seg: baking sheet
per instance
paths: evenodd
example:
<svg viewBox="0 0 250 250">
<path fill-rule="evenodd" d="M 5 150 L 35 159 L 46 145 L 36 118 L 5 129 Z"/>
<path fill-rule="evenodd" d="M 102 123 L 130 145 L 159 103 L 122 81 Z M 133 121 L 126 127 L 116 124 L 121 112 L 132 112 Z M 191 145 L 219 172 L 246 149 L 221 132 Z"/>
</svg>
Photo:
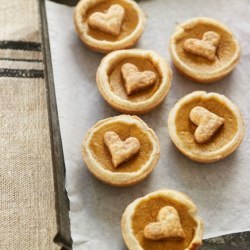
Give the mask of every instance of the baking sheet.
<svg viewBox="0 0 250 250">
<path fill-rule="evenodd" d="M 66 178 L 68 195 L 70 200 L 71 208 L 70 214 L 72 235 L 75 250 L 110 249 L 126 249 L 123 243 L 120 230 L 120 218 L 126 206 L 136 198 L 161 188 L 170 188 L 179 190 L 190 195 L 199 208 L 199 213 L 205 221 L 205 238 L 233 232 L 245 231 L 250 229 L 250 200 L 249 196 L 250 184 L 250 161 L 249 124 L 250 118 L 248 98 L 250 91 L 250 44 L 249 40 L 250 20 L 250 5 L 248 1 L 224 0 L 203 1 L 185 0 L 147 0 L 139 2 L 148 17 L 146 29 L 137 47 L 154 50 L 171 63 L 168 51 L 168 41 L 177 24 L 193 17 L 202 16 L 212 17 L 229 26 L 239 40 L 241 45 L 242 53 L 240 63 L 231 75 L 216 83 L 209 85 L 201 85 L 188 80 L 176 72 L 173 66 L 173 80 L 170 93 L 162 105 L 148 114 L 140 117 L 159 135 L 161 146 L 161 155 L 158 165 L 149 178 L 133 187 L 127 188 L 117 188 L 106 185 L 95 179 L 88 171 L 84 165 L 81 155 L 81 145 L 82 139 L 89 128 L 99 120 L 105 118 L 120 114 L 107 105 L 97 90 L 95 79 L 95 73 L 103 55 L 92 52 L 83 45 L 75 34 L 73 23 L 73 9 L 68 7 L 49 2 L 46 2 L 57 101 L 66 168 L 67 173 Z M 166 121 L 170 110 L 178 99 L 195 90 L 201 90 L 217 92 L 225 95 L 235 102 L 240 108 L 244 116 L 246 124 L 246 136 L 240 148 L 233 154 L 224 160 L 214 164 L 206 165 L 195 163 L 183 156 L 174 146 L 171 142 L 168 134 Z"/>
</svg>

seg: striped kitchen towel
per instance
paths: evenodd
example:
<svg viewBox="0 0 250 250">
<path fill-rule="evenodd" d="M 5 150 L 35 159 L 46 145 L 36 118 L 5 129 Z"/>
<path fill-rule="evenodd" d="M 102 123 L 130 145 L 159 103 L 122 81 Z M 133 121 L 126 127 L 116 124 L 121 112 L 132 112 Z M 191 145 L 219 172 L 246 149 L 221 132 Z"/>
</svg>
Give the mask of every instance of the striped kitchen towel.
<svg viewBox="0 0 250 250">
<path fill-rule="evenodd" d="M 43 63 L 42 59 L 41 46 L 40 42 L 16 41 L 0 41 L 0 77 L 6 77 L 29 78 L 44 78 Z"/>
<path fill-rule="evenodd" d="M 49 127 L 43 64 L 40 35 L 40 25 L 38 11 L 38 0 L 0 0 L 0 116 L 0 240 L 0 250 L 31 250 L 42 249 L 57 250 L 61 248 L 52 241 L 57 234 L 57 227 L 55 203 L 55 192 L 51 154 Z"/>
</svg>

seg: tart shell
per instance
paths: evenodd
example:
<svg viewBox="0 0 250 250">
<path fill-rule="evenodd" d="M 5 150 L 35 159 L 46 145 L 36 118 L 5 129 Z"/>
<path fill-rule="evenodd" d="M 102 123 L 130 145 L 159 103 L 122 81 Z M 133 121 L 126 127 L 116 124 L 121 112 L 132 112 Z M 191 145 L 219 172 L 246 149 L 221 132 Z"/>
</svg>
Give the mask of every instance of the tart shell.
<svg viewBox="0 0 250 250">
<path fill-rule="evenodd" d="M 168 128 L 170 136 L 172 140 L 175 145 L 184 155 L 193 160 L 198 162 L 205 163 L 210 163 L 218 161 L 226 157 L 232 153 L 238 148 L 242 141 L 245 133 L 245 128 L 243 119 L 240 111 L 236 105 L 226 97 L 223 95 L 215 93 L 209 93 L 202 91 L 195 91 L 185 96 L 178 101 L 170 112 L 168 120 Z M 225 145 L 217 150 L 213 151 L 203 152 L 193 152 L 184 147 L 182 142 L 177 133 L 177 129 L 175 121 L 179 110 L 193 100 L 195 98 L 200 98 L 204 100 L 208 99 L 213 98 L 219 102 L 223 103 L 232 113 L 236 119 L 237 123 L 237 131 L 230 141 Z"/>
<path fill-rule="evenodd" d="M 187 211 L 195 221 L 197 226 L 195 231 L 194 236 L 188 247 L 183 250 L 195 250 L 199 248 L 202 244 L 202 240 L 204 228 L 203 222 L 201 218 L 197 214 L 197 207 L 188 196 L 178 191 L 166 189 L 162 189 L 164 190 L 159 190 L 151 193 L 143 197 L 139 198 L 134 201 L 128 206 L 123 214 L 121 222 L 121 226 L 123 238 L 129 250 L 144 250 L 140 244 L 135 236 L 133 232 L 132 222 L 134 213 L 137 207 L 141 202 L 149 200 L 152 198 L 160 196 L 172 199 L 183 204 L 187 209 Z"/>
<path fill-rule="evenodd" d="M 171 85 L 172 76 L 172 72 L 169 66 L 164 59 L 154 52 L 150 50 L 136 49 L 132 49 L 128 50 L 123 50 L 115 51 L 111 53 L 104 57 L 97 71 L 96 78 L 97 85 L 99 90 L 101 94 L 104 98 L 112 107 L 120 112 L 130 114 L 142 114 L 146 113 L 150 111 L 159 105 L 164 99 L 168 93 Z M 143 59 L 147 59 L 151 61 L 156 67 L 158 71 L 161 76 L 161 80 L 160 85 L 156 92 L 152 96 L 146 100 L 138 102 L 133 102 L 124 99 L 117 95 L 113 93 L 109 84 L 109 73 L 112 66 L 124 59 L 128 58 L 131 57 L 135 57 Z"/>
<path fill-rule="evenodd" d="M 219 80 L 223 78 L 227 75 L 234 69 L 238 62 L 240 57 L 240 47 L 238 42 L 230 30 L 224 25 L 214 19 L 208 18 L 202 17 L 204 18 L 195 18 L 187 21 L 179 25 L 176 29 L 170 40 L 170 53 L 174 64 L 179 71 L 184 75 L 190 79 L 200 83 L 211 83 Z M 230 36 L 232 42 L 235 46 L 235 50 L 229 61 L 222 66 L 210 72 L 205 70 L 197 70 L 193 67 L 184 62 L 180 57 L 177 51 L 177 42 L 183 38 L 185 34 L 190 30 L 194 29 L 200 25 L 207 25 L 213 27 L 215 27 Z"/>
<path fill-rule="evenodd" d="M 131 6 L 137 12 L 138 16 L 138 22 L 136 28 L 127 36 L 121 40 L 116 41 L 98 40 L 94 38 L 88 34 L 88 24 L 82 21 L 83 18 L 87 13 L 89 9 L 100 3 L 105 2 L 105 0 L 81 0 L 77 5 L 74 12 L 74 18 L 75 28 L 78 35 L 82 42 L 88 46 L 92 50 L 97 52 L 106 53 L 110 52 L 115 50 L 128 48 L 134 46 L 142 34 L 144 30 L 145 22 L 145 16 L 144 14 L 136 2 L 131 0 L 122 0 Z"/>
<path fill-rule="evenodd" d="M 87 133 L 83 141 L 82 146 L 82 155 L 88 169 L 95 177 L 107 184 L 115 186 L 129 186 L 133 185 L 146 178 L 152 171 L 155 167 L 158 161 L 160 154 L 160 146 L 159 141 L 154 131 L 145 124 L 140 118 L 136 116 L 125 115 L 121 115 L 102 120 L 95 124 Z M 109 170 L 104 168 L 95 158 L 90 148 L 91 140 L 95 131 L 104 126 L 111 123 L 115 124 L 117 122 L 122 122 L 129 125 L 134 124 L 139 127 L 142 131 L 148 135 L 153 146 L 153 149 L 150 155 L 149 159 L 139 170 L 131 172 L 113 172 Z"/>
</svg>

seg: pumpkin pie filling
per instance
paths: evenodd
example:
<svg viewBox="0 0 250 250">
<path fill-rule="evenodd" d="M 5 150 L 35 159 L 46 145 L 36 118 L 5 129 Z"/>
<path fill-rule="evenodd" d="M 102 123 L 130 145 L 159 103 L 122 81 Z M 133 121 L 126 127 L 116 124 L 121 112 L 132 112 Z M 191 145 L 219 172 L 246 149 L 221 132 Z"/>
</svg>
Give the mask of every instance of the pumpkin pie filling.
<svg viewBox="0 0 250 250">
<path fill-rule="evenodd" d="M 232 38 L 232 35 L 221 29 L 211 24 L 203 24 L 205 23 L 197 25 L 191 29 L 186 29 L 184 33 L 176 42 L 176 50 L 179 57 L 181 61 L 198 72 L 200 71 L 211 72 L 222 67 L 232 60 L 237 50 L 237 45 Z M 184 50 L 184 43 L 187 39 L 191 38 L 202 39 L 203 34 L 208 31 L 213 31 L 219 34 L 221 38 L 218 46 L 216 52 L 216 56 L 214 61 L 210 61 L 203 57 L 195 55 Z"/>
<path fill-rule="evenodd" d="M 98 68 L 96 76 L 97 84 L 99 91 L 106 101 L 114 108 L 123 113 L 134 114 L 142 114 L 150 111 L 158 106 L 163 101 L 170 89 L 172 77 L 172 72 L 169 66 L 163 58 L 153 51 L 140 49 L 132 49 L 128 50 L 119 50 L 111 52 L 103 58 L 99 67 Z"/>
<path fill-rule="evenodd" d="M 110 71 L 108 72 L 109 78 L 109 83 L 111 91 L 116 95 L 122 98 L 123 99 L 136 103 L 138 102 L 145 101 L 155 94 L 154 93 L 158 90 L 158 89 L 161 83 L 161 78 L 162 78 L 157 68 L 150 59 L 138 57 L 130 57 L 123 59 L 110 67 Z M 155 82 L 153 86 L 144 90 L 141 90 L 136 93 L 133 94 L 128 96 L 125 89 L 125 86 L 121 71 L 121 67 L 126 63 L 130 63 L 133 64 L 137 67 L 139 71 L 148 71 L 148 70 L 153 72 L 156 74 L 156 78 Z"/>
<path fill-rule="evenodd" d="M 99 127 L 94 133 L 91 139 L 89 146 L 93 156 L 96 160 L 103 168 L 113 172 L 133 172 L 137 171 L 147 163 L 153 150 L 153 146 L 151 141 L 148 135 L 140 128 L 135 124 L 130 124 L 118 121 L 114 123 L 109 123 L 104 126 Z M 138 139 L 141 145 L 140 151 L 136 157 L 134 157 L 128 161 L 123 163 L 117 168 L 112 168 L 112 159 L 109 151 L 105 144 L 103 139 L 104 135 L 108 131 L 113 131 L 118 134 L 121 140 L 125 140 L 129 137 L 134 137 Z"/>
<path fill-rule="evenodd" d="M 110 8 L 111 5 L 118 4 L 124 8 L 125 10 L 125 17 L 123 21 L 120 34 L 117 36 L 112 35 L 89 27 L 88 31 L 88 35 L 96 39 L 101 41 L 104 40 L 113 42 L 114 41 L 118 41 L 123 39 L 132 33 L 133 31 L 136 27 L 139 21 L 138 14 L 134 8 L 128 3 L 123 1 L 115 0 L 110 0 L 108 1 L 104 1 L 94 6 L 88 10 L 87 15 L 84 16 L 82 22 L 86 22 L 91 15 L 92 14 L 96 12 L 102 12 L 102 13 L 106 11 Z"/>
<path fill-rule="evenodd" d="M 170 51 L 173 62 L 176 67 L 181 73 L 195 81 L 202 83 L 211 83 L 220 80 L 231 72 L 236 66 L 240 57 L 240 47 L 238 42 L 233 33 L 224 25 L 214 19 L 203 17 L 191 19 L 177 26 L 175 31 L 170 40 Z"/>
<path fill-rule="evenodd" d="M 132 220 L 132 228 L 135 236 L 144 250 L 166 250 L 164 249 L 173 250 L 182 250 L 188 247 L 194 236 L 194 233 L 197 226 L 196 223 L 192 217 L 188 212 L 186 207 L 183 204 L 177 203 L 175 201 L 159 195 L 159 196 L 145 200 L 139 203 L 136 208 Z M 185 240 L 175 239 L 171 239 L 155 241 L 147 239 L 143 236 L 143 231 L 146 225 L 150 223 L 155 222 L 158 214 L 161 208 L 166 206 L 172 206 L 177 210 L 180 217 L 181 224 L 185 234 Z"/>
<path fill-rule="evenodd" d="M 238 123 L 236 118 L 232 111 L 224 104 L 219 100 L 212 97 L 205 100 L 200 97 L 196 97 L 191 101 L 183 105 L 178 111 L 175 122 L 176 126 L 176 130 L 177 135 L 180 139 L 183 147 L 194 152 L 198 152 L 203 153 L 210 152 L 218 150 L 227 144 L 233 138 L 236 133 L 238 129 Z M 224 125 L 223 125 L 209 141 L 203 144 L 197 143 L 194 138 L 194 134 L 197 126 L 192 123 L 189 118 L 189 115 L 192 109 L 197 106 L 200 106 L 205 108 L 210 111 L 225 119 Z"/>
</svg>

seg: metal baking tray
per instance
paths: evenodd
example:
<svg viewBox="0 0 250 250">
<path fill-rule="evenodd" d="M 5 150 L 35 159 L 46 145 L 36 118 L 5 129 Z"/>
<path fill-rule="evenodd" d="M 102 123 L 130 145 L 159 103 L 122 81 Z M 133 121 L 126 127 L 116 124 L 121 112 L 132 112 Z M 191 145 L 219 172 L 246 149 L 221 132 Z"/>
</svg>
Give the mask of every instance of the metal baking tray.
<svg viewBox="0 0 250 250">
<path fill-rule="evenodd" d="M 56 206 L 58 213 L 57 217 L 58 229 L 58 233 L 54 240 L 58 244 L 62 246 L 62 249 L 72 249 L 72 241 L 70 233 L 70 224 L 68 214 L 69 205 L 64 185 L 65 169 L 61 139 L 58 117 L 56 101 L 52 67 L 47 22 L 46 17 L 45 0 L 39 1 L 41 18 L 43 51 L 45 66 L 45 77 L 47 90 L 48 110 L 50 121 L 50 130 L 53 162 L 56 175 L 55 185 L 57 192 L 57 199 Z M 250 231 L 243 232 L 225 235 L 204 240 L 201 250 L 250 250 Z M 76 0 L 50 0 L 62 4 L 71 6 L 75 6 L 78 1 Z"/>
</svg>

